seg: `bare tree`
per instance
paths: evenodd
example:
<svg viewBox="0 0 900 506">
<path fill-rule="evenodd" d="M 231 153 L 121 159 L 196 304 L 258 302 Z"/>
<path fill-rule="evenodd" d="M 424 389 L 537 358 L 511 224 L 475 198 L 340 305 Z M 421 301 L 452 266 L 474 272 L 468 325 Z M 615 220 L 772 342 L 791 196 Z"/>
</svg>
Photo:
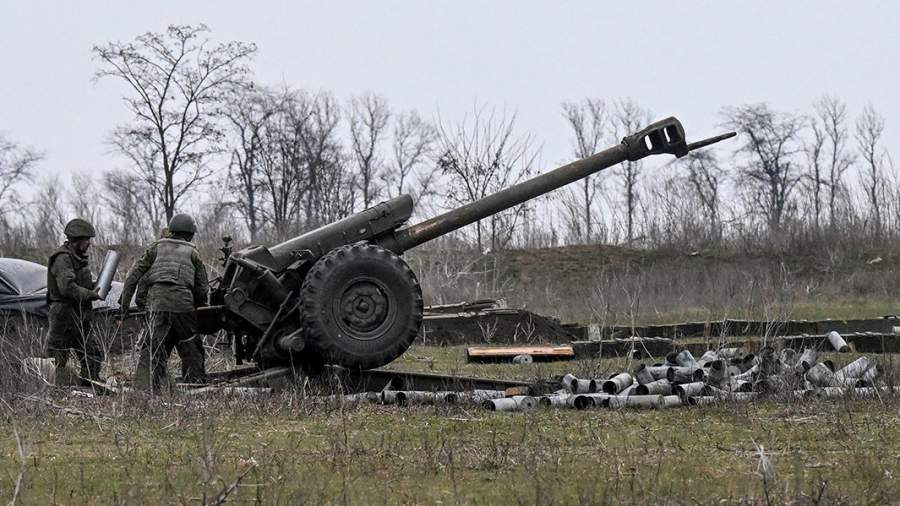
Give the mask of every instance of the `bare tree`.
<svg viewBox="0 0 900 506">
<path fill-rule="evenodd" d="M 255 242 L 264 224 L 264 217 L 262 197 L 260 189 L 263 160 L 266 155 L 268 130 L 271 118 L 279 112 L 280 106 L 278 97 L 267 90 L 255 87 L 250 89 L 242 89 L 230 96 L 225 114 L 231 128 L 231 157 L 229 167 L 229 181 L 238 211 L 243 218 L 249 233 L 251 242 Z"/>
<path fill-rule="evenodd" d="M 317 189 L 317 224 L 329 223 L 346 217 L 353 213 L 356 203 L 358 182 L 355 174 L 350 171 L 343 157 L 337 156 L 325 159 L 320 167 L 318 178 L 319 182 Z"/>
<path fill-rule="evenodd" d="M 385 192 L 391 198 L 404 194 L 410 194 L 415 202 L 415 213 L 420 216 L 432 214 L 440 206 L 439 197 L 440 190 L 436 183 L 440 179 L 441 171 L 435 159 L 437 139 L 437 130 L 433 125 L 422 119 L 416 111 L 406 111 L 395 116 L 393 124 L 390 156 L 382 175 Z"/>
<path fill-rule="evenodd" d="M 265 220 L 271 224 L 277 237 L 282 238 L 294 231 L 292 227 L 300 213 L 306 177 L 302 164 L 303 157 L 300 139 L 310 114 L 310 101 L 306 95 L 289 89 L 283 89 L 278 96 L 278 111 L 270 120 L 262 140 L 262 149 L 260 155 L 261 187 L 265 204 L 261 209 Z"/>
<path fill-rule="evenodd" d="M 639 199 L 638 185 L 640 172 L 643 167 L 643 161 L 626 161 L 619 165 L 618 172 L 621 178 L 625 206 L 626 222 L 626 238 L 630 244 L 635 238 L 635 217 Z M 617 101 L 613 110 L 612 117 L 615 137 L 620 138 L 635 132 L 650 123 L 650 111 L 639 106 L 633 99 L 628 98 Z"/>
<path fill-rule="evenodd" d="M 850 153 L 847 144 L 850 137 L 846 124 L 847 120 L 847 113 L 846 104 L 833 97 L 825 96 L 818 100 L 814 105 L 818 119 L 821 124 L 828 141 L 828 153 L 829 225 L 833 228 L 838 224 L 837 209 L 838 198 L 844 190 L 843 177 L 853 162 L 853 157 Z"/>
<path fill-rule="evenodd" d="M 865 191 L 873 222 L 872 224 L 876 237 L 881 237 L 883 223 L 881 208 L 884 204 L 885 179 L 884 166 L 887 159 L 887 152 L 881 145 L 884 128 L 884 119 L 874 108 L 871 104 L 868 104 L 856 121 L 855 134 L 858 152 L 863 161 L 862 168 L 862 181 Z"/>
<path fill-rule="evenodd" d="M 640 200 L 642 224 L 646 237 L 643 242 L 646 247 L 655 248 L 682 248 L 702 246 L 715 239 L 716 228 L 706 203 L 717 202 L 718 180 L 710 162 L 706 161 L 695 161 L 692 165 L 682 158 L 681 163 L 693 166 L 686 177 L 679 174 L 667 174 L 648 180 L 644 185 L 643 194 L 650 197 Z M 718 208 L 714 206 L 713 216 L 717 216 Z M 712 176 L 712 180 L 705 178 L 706 175 Z"/>
<path fill-rule="evenodd" d="M 315 227 L 341 216 L 332 214 L 338 208 L 345 210 L 349 202 L 351 211 L 356 200 L 352 190 L 355 185 L 352 179 L 348 185 L 343 184 L 352 178 L 345 172 L 343 149 L 337 134 L 341 113 L 337 100 L 330 93 L 319 93 L 310 101 L 310 107 L 300 130 L 299 145 L 306 177 L 304 216 L 306 227 Z M 344 199 L 343 203 L 328 202 L 327 198 L 337 198 Z M 332 193 L 338 189 L 342 192 L 338 194 Z"/>
<path fill-rule="evenodd" d="M 355 206 L 355 180 L 347 167 L 342 145 L 337 132 L 341 114 L 339 106 L 332 95 L 325 93 L 314 95 L 294 90 L 286 89 L 278 95 L 276 113 L 269 119 L 261 140 L 260 163 L 260 186 L 264 203 L 260 210 L 280 238 L 293 234 L 304 228 L 311 228 L 349 214 Z"/>
<path fill-rule="evenodd" d="M 361 194 L 363 207 L 368 208 L 378 197 L 381 191 L 377 184 L 380 179 L 381 166 L 382 162 L 379 156 L 378 147 L 385 136 L 390 116 L 387 102 L 383 97 L 370 93 L 351 99 L 348 113 L 351 141 L 351 151 L 358 175 L 357 181 Z"/>
<path fill-rule="evenodd" d="M 16 185 L 25 181 L 31 180 L 35 166 L 43 157 L 43 155 L 31 149 L 21 147 L 0 134 L 0 219 L 18 203 L 18 195 L 15 189 Z"/>
<path fill-rule="evenodd" d="M 116 240 L 123 244 L 134 244 L 155 236 L 162 226 L 164 213 L 152 190 L 143 179 L 130 171 L 109 171 L 103 174 L 102 182 L 104 189 L 102 200 L 110 212 L 107 222 L 111 229 Z"/>
<path fill-rule="evenodd" d="M 72 175 L 71 183 L 65 196 L 68 203 L 68 207 L 75 216 L 85 219 L 92 223 L 98 224 L 102 215 L 101 202 L 97 197 L 97 193 L 94 179 L 87 173 L 76 173 Z M 103 240 L 107 240 L 105 231 L 102 227 L 97 230 L 99 239 Z"/>
<path fill-rule="evenodd" d="M 62 236 L 64 226 L 67 220 L 67 216 L 60 184 L 58 178 L 53 177 L 42 181 L 38 186 L 38 191 L 32 203 L 34 214 L 33 224 L 34 228 L 35 245 L 43 247 L 50 247 L 57 244 Z"/>
<path fill-rule="evenodd" d="M 95 46 L 92 50 L 102 65 L 95 75 L 97 79 L 109 77 L 125 81 L 131 92 L 123 99 L 133 118 L 130 124 L 118 127 L 112 134 L 111 143 L 129 159 L 160 201 L 168 220 L 174 214 L 180 199 L 211 174 L 207 159 L 221 150 L 222 133 L 216 121 L 226 93 L 245 84 L 249 71 L 247 63 L 256 50 L 256 45 L 233 41 L 213 46 L 204 36 L 209 31 L 203 24 L 197 27 L 172 25 L 163 33 L 147 33 L 136 38 L 134 42 L 111 42 L 104 46 Z"/>
<path fill-rule="evenodd" d="M 262 198 L 264 204 L 261 208 L 265 221 L 271 224 L 277 237 L 282 238 L 293 232 L 302 208 L 307 177 L 303 163 L 304 159 L 301 141 L 312 107 L 310 98 L 305 94 L 289 89 L 284 89 L 278 93 L 278 108 L 276 114 L 271 117 L 265 130 L 260 155 L 261 182 Z"/>
<path fill-rule="evenodd" d="M 410 111 L 396 115 L 393 124 L 393 138 L 391 144 L 391 157 L 382 176 L 384 186 L 388 196 L 395 197 L 408 192 L 418 201 L 433 194 L 432 182 L 437 171 L 435 166 L 426 166 L 426 162 L 432 154 L 436 140 L 436 130 L 432 125 L 422 119 L 416 111 Z"/>
<path fill-rule="evenodd" d="M 233 236 L 234 232 L 240 225 L 240 218 L 235 215 L 235 206 L 229 200 L 231 189 L 226 186 L 212 186 L 209 191 L 209 198 L 192 208 L 192 213 L 196 220 L 198 228 L 204 232 L 195 241 L 201 246 L 211 250 L 220 246 L 222 236 Z"/>
<path fill-rule="evenodd" d="M 606 138 L 609 116 L 606 103 L 602 100 L 586 98 L 579 102 L 564 102 L 562 106 L 564 117 L 571 128 L 574 139 L 573 154 L 576 159 L 583 159 L 597 152 Z M 584 178 L 571 188 L 562 193 L 563 204 L 567 211 L 570 232 L 578 242 L 589 243 L 594 240 L 599 223 L 595 216 L 597 195 L 603 186 L 603 177 L 599 173 Z"/>
<path fill-rule="evenodd" d="M 798 152 L 799 135 L 803 125 L 803 119 L 797 115 L 775 112 L 766 104 L 754 104 L 724 109 L 725 125 L 739 133 L 742 142 L 737 151 L 747 156 L 745 162 L 740 168 L 742 178 L 757 196 L 754 200 L 765 218 L 770 231 L 780 232 L 782 223 L 789 206 L 792 193 L 799 180 L 795 159 Z"/>
<path fill-rule="evenodd" d="M 439 156 L 438 165 L 448 181 L 443 197 L 452 205 L 461 205 L 477 200 L 520 181 L 532 173 L 536 153 L 531 148 L 531 136 L 516 137 L 514 133 L 515 115 L 496 117 L 494 111 L 485 116 L 484 109 L 477 109 L 469 121 L 465 119 L 452 127 L 439 126 Z M 481 220 L 475 224 L 477 248 L 483 251 L 486 234 L 492 249 L 500 249 L 506 246 L 511 239 L 518 223 L 526 211 L 525 206 L 518 206 L 512 209 L 489 217 L 487 235 Z"/>
<path fill-rule="evenodd" d="M 826 133 L 817 120 L 813 118 L 810 122 L 810 129 L 812 133 L 812 139 L 803 142 L 803 149 L 807 162 L 808 172 L 802 176 L 803 186 L 808 192 L 812 206 L 813 222 L 816 232 L 821 231 L 822 194 L 827 189 L 829 182 L 824 173 L 825 168 L 823 159 Z"/>
<path fill-rule="evenodd" d="M 689 153 L 681 162 L 687 170 L 687 181 L 691 189 L 702 206 L 709 228 L 710 238 L 715 241 L 721 239 L 720 204 L 722 183 L 724 178 L 724 172 L 712 150 L 701 150 Z"/>
</svg>

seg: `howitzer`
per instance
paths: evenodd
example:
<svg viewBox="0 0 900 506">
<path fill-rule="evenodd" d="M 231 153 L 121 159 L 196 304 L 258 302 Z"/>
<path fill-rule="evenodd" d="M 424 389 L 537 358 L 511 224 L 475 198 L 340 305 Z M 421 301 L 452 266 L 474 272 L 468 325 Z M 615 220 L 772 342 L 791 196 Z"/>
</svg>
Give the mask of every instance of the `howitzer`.
<svg viewBox="0 0 900 506">
<path fill-rule="evenodd" d="M 406 226 L 414 208 L 411 196 L 403 195 L 273 246 L 255 246 L 228 254 L 221 282 L 211 295 L 211 303 L 219 309 L 213 313 L 218 325 L 233 333 L 236 360 L 253 360 L 262 368 L 289 363 L 304 366 L 327 363 L 358 369 L 377 368 L 401 356 L 415 339 L 422 323 L 423 302 L 420 286 L 416 276 L 401 257 L 405 251 L 622 162 L 666 153 L 681 157 L 691 151 L 734 136 L 734 132 L 688 144 L 681 124 L 676 118 L 667 118 L 623 139 L 621 143 L 418 224 Z"/>
</svg>

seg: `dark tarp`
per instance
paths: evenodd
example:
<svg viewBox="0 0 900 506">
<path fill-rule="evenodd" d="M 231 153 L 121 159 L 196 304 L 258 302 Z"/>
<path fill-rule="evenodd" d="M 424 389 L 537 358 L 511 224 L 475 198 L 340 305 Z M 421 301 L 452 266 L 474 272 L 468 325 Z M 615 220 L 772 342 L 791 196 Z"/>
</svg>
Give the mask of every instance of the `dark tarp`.
<svg viewBox="0 0 900 506">
<path fill-rule="evenodd" d="M 46 290 L 46 268 L 38 264 L 18 259 L 0 258 L 0 296 L 18 296 L 44 294 Z"/>
<path fill-rule="evenodd" d="M 46 288 L 47 268 L 39 264 L 23 260 L 8 258 L 0 258 L 0 313 L 23 312 L 35 315 L 46 317 L 49 309 L 46 298 Z M 119 306 L 117 302 L 122 290 L 122 283 L 114 282 L 105 300 L 94 302 L 93 307 L 95 311 L 105 311 L 116 310 Z"/>
<path fill-rule="evenodd" d="M 46 298 L 46 285 L 47 271 L 46 267 L 35 263 L 17 259 L 0 258 L 0 312 L 24 312 L 41 316 L 46 316 L 48 310 Z"/>
</svg>

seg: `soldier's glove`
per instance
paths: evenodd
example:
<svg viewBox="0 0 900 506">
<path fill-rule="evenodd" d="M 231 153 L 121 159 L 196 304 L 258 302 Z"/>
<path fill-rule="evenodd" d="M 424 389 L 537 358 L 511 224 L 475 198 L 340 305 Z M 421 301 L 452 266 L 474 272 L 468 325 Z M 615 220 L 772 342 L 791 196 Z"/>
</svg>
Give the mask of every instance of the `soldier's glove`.
<svg viewBox="0 0 900 506">
<path fill-rule="evenodd" d="M 100 288 L 98 287 L 92 291 L 92 295 L 87 299 L 90 301 L 103 300 L 103 297 L 100 296 L 99 293 Z"/>
</svg>

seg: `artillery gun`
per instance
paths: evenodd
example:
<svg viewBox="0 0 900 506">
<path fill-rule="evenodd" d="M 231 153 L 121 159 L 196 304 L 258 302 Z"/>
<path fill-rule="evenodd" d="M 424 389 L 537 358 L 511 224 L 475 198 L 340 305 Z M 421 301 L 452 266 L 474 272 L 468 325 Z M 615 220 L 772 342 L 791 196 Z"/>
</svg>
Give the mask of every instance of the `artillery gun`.
<svg viewBox="0 0 900 506">
<path fill-rule="evenodd" d="M 234 334 L 234 350 L 237 361 L 251 360 L 261 368 L 292 364 L 313 370 L 325 362 L 353 369 L 368 369 L 385 365 L 402 355 L 416 338 L 422 324 L 423 302 L 421 289 L 415 274 L 401 257 L 405 251 L 622 162 L 667 153 L 680 158 L 691 151 L 734 136 L 732 132 L 690 144 L 686 142 L 683 126 L 672 116 L 624 138 L 621 143 L 428 220 L 407 226 L 413 210 L 413 199 L 405 194 L 273 246 L 254 246 L 232 253 L 226 243 L 223 277 L 211 296 L 210 313 L 217 326 Z"/>
</svg>

